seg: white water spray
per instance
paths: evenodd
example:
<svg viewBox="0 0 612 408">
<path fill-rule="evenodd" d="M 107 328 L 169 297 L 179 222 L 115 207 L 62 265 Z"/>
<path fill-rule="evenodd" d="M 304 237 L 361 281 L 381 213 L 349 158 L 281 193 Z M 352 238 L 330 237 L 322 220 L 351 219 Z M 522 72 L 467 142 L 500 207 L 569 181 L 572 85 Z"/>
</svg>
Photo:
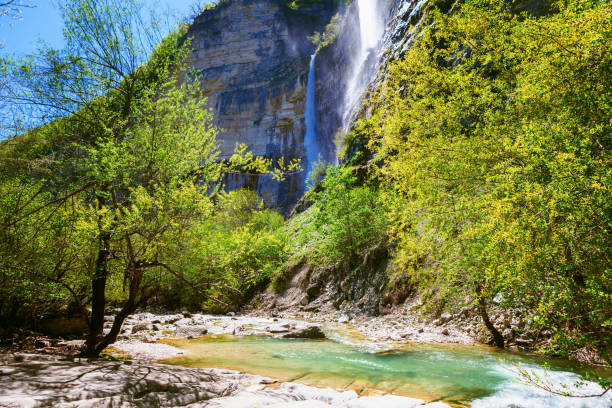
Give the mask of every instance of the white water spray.
<svg viewBox="0 0 612 408">
<path fill-rule="evenodd" d="M 311 58 L 307 83 L 306 102 L 305 117 L 306 133 L 304 141 L 306 152 L 306 159 L 307 163 L 306 172 L 306 179 L 310 177 L 313 165 L 317 161 L 320 152 L 318 147 L 316 125 L 317 121 L 316 110 L 316 92 L 315 94 L 316 85 L 315 70 L 316 54 L 312 54 Z M 312 179 L 308 182 L 312 184 Z"/>
<path fill-rule="evenodd" d="M 370 53 L 377 51 L 379 43 L 384 33 L 384 19 L 378 4 L 378 0 L 356 0 L 357 2 L 360 30 L 360 44 L 354 61 L 349 79 L 347 83 L 343 119 L 343 126 L 345 131 L 348 130 L 351 114 L 354 108 L 360 100 L 367 84 L 368 78 L 364 78 L 366 65 Z"/>
</svg>

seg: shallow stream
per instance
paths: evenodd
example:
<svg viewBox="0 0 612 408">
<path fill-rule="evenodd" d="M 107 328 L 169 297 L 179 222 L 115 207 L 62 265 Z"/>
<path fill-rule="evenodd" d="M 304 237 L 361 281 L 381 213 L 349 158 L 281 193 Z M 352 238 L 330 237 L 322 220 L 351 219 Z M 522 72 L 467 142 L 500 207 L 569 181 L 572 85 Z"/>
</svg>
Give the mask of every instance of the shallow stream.
<svg viewBox="0 0 612 408">
<path fill-rule="evenodd" d="M 373 395 L 379 393 L 390 393 L 433 401 L 441 401 L 462 406 L 483 407 L 500 407 L 515 403 L 517 407 L 561 407 L 608 408 L 612 406 L 610 396 L 595 398 L 571 398 L 552 395 L 534 386 L 521 383 L 516 370 L 519 366 L 554 384 L 565 384 L 571 391 L 579 379 L 580 368 L 565 360 L 547 360 L 531 355 L 497 351 L 487 347 L 416 344 L 403 346 L 398 349 L 382 351 L 363 345 L 348 344 L 327 340 L 293 340 L 259 336 L 213 335 L 191 340 L 178 340 L 172 343 L 190 351 L 184 355 L 163 362 L 182 366 L 227 368 L 270 377 L 283 381 L 295 381 L 312 386 L 351 389 L 362 395 Z M 585 383 L 576 392 L 590 394 L 601 392 L 601 388 L 595 383 Z M 608 376 L 609 372 L 599 373 Z"/>
</svg>

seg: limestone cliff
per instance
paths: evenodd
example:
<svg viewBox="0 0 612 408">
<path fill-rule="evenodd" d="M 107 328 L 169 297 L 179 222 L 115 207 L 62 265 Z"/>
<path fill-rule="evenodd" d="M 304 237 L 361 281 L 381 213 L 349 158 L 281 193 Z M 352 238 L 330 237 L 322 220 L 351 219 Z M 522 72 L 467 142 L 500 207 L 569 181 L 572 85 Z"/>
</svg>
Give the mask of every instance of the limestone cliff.
<svg viewBox="0 0 612 408">
<path fill-rule="evenodd" d="M 302 2 L 297 10 L 290 8 L 284 0 L 228 0 L 196 17 L 189 31 L 192 41 L 193 51 L 189 59 L 190 66 L 199 74 L 202 81 L 202 89 L 221 129 L 222 157 L 230 157 L 237 143 L 245 143 L 255 155 L 270 157 L 302 158 L 304 154 L 304 144 L 305 124 L 304 119 L 306 86 L 310 56 L 314 51 L 314 46 L 307 38 L 315 31 L 321 31 L 335 12 L 334 1 L 312 1 Z M 264 199 L 268 206 L 286 209 L 302 195 L 304 188 L 303 174 L 290 177 L 284 182 L 278 183 L 268 177 L 250 176 L 228 176 L 225 183 L 231 189 L 248 186 L 256 190 Z"/>
<path fill-rule="evenodd" d="M 316 49 L 308 38 L 316 31 L 323 32 L 334 15 L 338 12 L 336 40 L 318 52 L 316 71 L 317 144 L 324 160 L 334 163 L 335 159 L 334 135 L 361 114 L 360 104 L 346 106 L 347 80 L 357 67 L 362 90 L 376 86 L 384 73 L 387 60 L 402 56 L 421 29 L 421 13 L 428 0 L 376 0 L 376 9 L 384 22 L 384 29 L 377 46 L 371 49 L 365 62 L 356 61 L 357 50 L 361 47 L 360 27 L 371 22 L 359 20 L 359 1 L 317 0 L 301 0 L 297 9 L 289 7 L 286 0 L 227 0 L 196 17 L 189 31 L 194 49 L 188 61 L 202 79 L 202 90 L 214 112 L 216 122 L 222 130 L 222 157 L 230 157 L 237 143 L 245 143 L 255 155 L 305 159 L 305 121 L 306 91 L 310 56 Z M 303 194 L 305 174 L 297 174 L 280 183 L 263 176 L 230 175 L 224 180 L 229 190 L 247 186 L 255 190 L 264 198 L 266 205 L 288 212 Z"/>
</svg>

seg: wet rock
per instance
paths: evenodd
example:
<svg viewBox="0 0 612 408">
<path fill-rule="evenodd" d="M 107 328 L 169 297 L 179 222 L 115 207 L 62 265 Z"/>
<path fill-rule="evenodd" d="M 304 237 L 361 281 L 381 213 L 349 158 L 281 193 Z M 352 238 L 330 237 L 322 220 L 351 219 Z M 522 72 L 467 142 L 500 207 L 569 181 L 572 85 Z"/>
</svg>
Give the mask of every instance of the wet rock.
<svg viewBox="0 0 612 408">
<path fill-rule="evenodd" d="M 441 333 L 444 335 L 448 336 L 449 334 L 449 330 L 446 328 L 444 328 Z"/>
<path fill-rule="evenodd" d="M 296 338 L 317 339 L 322 339 L 326 338 L 324 333 L 319 326 L 310 326 L 305 328 L 288 333 L 282 336 L 284 338 Z"/>
<path fill-rule="evenodd" d="M 181 314 L 182 314 L 184 318 L 191 318 L 192 316 L 192 314 L 187 311 L 182 311 Z"/>
<path fill-rule="evenodd" d="M 80 362 L 61 360 L 55 357 L 39 355 L 27 355 L 16 358 L 0 356 L 0 372 L 8 371 L 12 374 L 7 377 L 0 388 L 0 406 L 38 406 L 64 408 L 85 407 L 154 407 L 167 408 L 180 406 L 217 408 L 266 406 L 283 407 L 335 407 L 340 408 L 415 407 L 448 408 L 446 404 L 436 403 L 422 405 L 425 401 L 392 395 L 360 397 L 353 391 L 339 391 L 312 387 L 295 383 L 282 383 L 272 388 L 263 387 L 269 384 L 275 384 L 274 380 L 228 370 L 198 369 L 136 362 L 130 363 L 111 361 Z M 40 387 L 43 382 L 46 386 Z"/>
<path fill-rule="evenodd" d="M 280 333 L 285 333 L 288 331 L 289 327 L 288 325 L 276 325 L 274 326 L 269 326 L 264 329 L 267 331 L 267 332 L 275 334 Z"/>
</svg>

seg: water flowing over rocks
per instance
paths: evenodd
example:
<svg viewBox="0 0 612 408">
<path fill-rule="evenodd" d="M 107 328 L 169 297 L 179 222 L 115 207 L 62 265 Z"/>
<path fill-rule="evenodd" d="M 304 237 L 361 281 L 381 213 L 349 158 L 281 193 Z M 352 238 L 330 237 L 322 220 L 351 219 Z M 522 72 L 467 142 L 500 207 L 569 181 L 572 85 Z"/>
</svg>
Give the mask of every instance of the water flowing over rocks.
<svg viewBox="0 0 612 408">
<path fill-rule="evenodd" d="M 395 350 L 408 341 L 451 341 L 462 342 L 472 340 L 449 326 L 456 316 L 441 325 L 450 333 L 446 337 L 434 331 L 440 328 L 426 322 L 419 323 L 395 309 L 389 315 L 374 317 L 335 313 L 330 314 L 263 317 L 248 315 L 216 316 L 193 313 L 160 314 L 138 313 L 127 318 L 123 339 L 112 345 L 111 353 L 133 360 L 88 360 L 75 357 L 44 354 L 57 352 L 53 348 L 56 341 L 42 341 L 44 347 L 34 352 L 0 355 L 0 407 L 177 407 L 225 407 L 244 408 L 267 407 L 331 407 L 349 408 L 412 407 L 447 408 L 446 404 L 439 402 L 426 403 L 422 400 L 394 395 L 358 395 L 354 390 L 319 388 L 291 382 L 280 383 L 273 379 L 226 369 L 191 368 L 153 363 L 158 360 L 189 353 L 191 351 L 155 341 L 176 337 L 196 337 L 198 332 L 216 335 L 262 335 L 281 338 L 288 334 L 316 328 L 323 331 L 328 339 L 375 353 Z M 473 407 L 501 408 L 538 406 L 547 407 L 565 406 L 574 408 L 607 407 L 605 398 L 584 403 L 582 399 L 558 397 L 553 398 L 544 391 L 517 382 L 498 390 L 494 394 L 473 401 Z M 572 373 L 557 373 L 554 381 L 573 385 L 579 376 Z M 602 390 L 595 384 L 589 382 L 587 392 L 597 393 Z M 544 368 L 537 368 L 540 378 L 548 378 Z M 132 327 L 147 327 L 132 333 Z M 568 405 L 557 405 L 561 401 Z"/>
</svg>

